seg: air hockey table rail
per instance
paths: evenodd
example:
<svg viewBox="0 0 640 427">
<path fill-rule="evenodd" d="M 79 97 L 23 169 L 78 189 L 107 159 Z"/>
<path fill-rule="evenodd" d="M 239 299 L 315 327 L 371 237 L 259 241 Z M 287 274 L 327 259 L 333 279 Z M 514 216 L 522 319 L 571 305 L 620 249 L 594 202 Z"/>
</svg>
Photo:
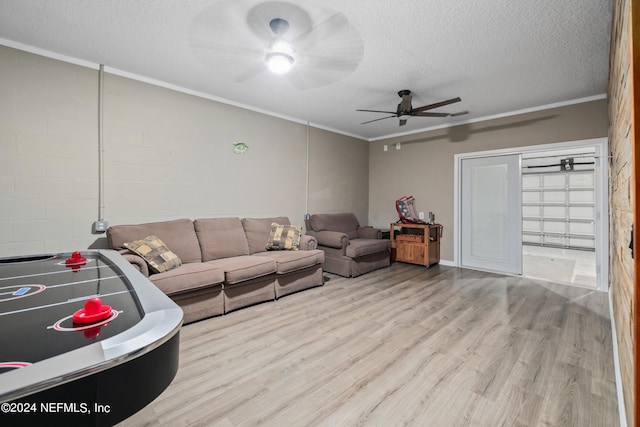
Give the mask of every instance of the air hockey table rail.
<svg viewBox="0 0 640 427">
<path fill-rule="evenodd" d="M 112 425 L 134 414 L 153 400 L 171 383 L 178 369 L 179 347 L 179 334 L 183 318 L 182 310 L 117 252 L 112 250 L 89 251 L 8 258 L 0 258 L 0 386 L 0 425 Z M 106 316 L 97 321 L 78 323 L 78 314 L 90 299 L 102 301 Z"/>
</svg>

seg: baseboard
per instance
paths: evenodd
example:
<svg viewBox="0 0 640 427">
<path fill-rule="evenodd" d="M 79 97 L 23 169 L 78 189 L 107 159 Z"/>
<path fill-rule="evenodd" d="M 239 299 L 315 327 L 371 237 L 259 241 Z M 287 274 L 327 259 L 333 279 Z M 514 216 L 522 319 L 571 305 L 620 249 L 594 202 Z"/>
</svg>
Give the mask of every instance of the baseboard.
<svg viewBox="0 0 640 427">
<path fill-rule="evenodd" d="M 440 259 L 439 264 L 446 266 L 454 267 L 456 266 L 453 261 L 445 260 L 441 260 Z"/>
<path fill-rule="evenodd" d="M 612 293 L 610 288 L 608 295 L 609 299 L 609 306 L 612 335 L 614 366 L 616 385 L 618 403 L 618 407 L 620 423 L 620 427 L 627 427 L 626 410 L 622 385 L 621 369 L 620 369 L 618 348 L 617 341 L 617 334 L 613 309 Z"/>
</svg>

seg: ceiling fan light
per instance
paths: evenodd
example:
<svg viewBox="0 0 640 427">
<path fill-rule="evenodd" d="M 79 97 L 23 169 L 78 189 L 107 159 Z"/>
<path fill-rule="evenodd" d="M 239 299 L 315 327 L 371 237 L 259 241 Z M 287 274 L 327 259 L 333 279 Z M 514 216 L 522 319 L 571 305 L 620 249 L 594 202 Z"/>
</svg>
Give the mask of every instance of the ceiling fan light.
<svg viewBox="0 0 640 427">
<path fill-rule="evenodd" d="M 273 52 L 266 55 L 266 61 L 269 69 L 273 72 L 277 74 L 284 74 L 289 72 L 293 66 L 294 62 L 294 58 L 290 55 L 280 52 Z"/>
<path fill-rule="evenodd" d="M 408 120 L 411 116 L 412 115 L 406 113 L 404 114 L 400 114 L 402 115 L 398 116 L 400 120 Z"/>
</svg>

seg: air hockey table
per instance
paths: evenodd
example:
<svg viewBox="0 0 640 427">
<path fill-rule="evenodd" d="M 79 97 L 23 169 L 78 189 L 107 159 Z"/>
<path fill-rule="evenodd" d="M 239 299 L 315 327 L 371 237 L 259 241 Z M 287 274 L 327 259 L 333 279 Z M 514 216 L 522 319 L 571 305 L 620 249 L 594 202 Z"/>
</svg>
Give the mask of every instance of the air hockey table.
<svg viewBox="0 0 640 427">
<path fill-rule="evenodd" d="M 0 258 L 0 425 L 113 425 L 137 412 L 157 397 L 171 383 L 178 369 L 179 333 L 183 318 L 182 310 L 115 251 L 109 250 L 88 251 L 9 258 Z M 77 317 L 88 313 L 90 304 L 98 304 L 100 319 Z"/>
</svg>

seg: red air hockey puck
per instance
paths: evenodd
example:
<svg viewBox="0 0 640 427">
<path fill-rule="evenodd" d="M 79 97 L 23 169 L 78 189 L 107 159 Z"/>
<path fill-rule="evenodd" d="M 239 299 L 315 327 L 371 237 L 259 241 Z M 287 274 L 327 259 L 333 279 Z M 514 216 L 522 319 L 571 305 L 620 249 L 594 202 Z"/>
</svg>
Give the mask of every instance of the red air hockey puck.
<svg viewBox="0 0 640 427">
<path fill-rule="evenodd" d="M 76 324 L 85 324 L 94 323 L 108 318 L 111 314 L 112 310 L 111 306 L 103 305 L 101 299 L 98 297 L 94 297 L 87 300 L 83 309 L 76 311 L 73 316 L 73 322 Z"/>
</svg>

